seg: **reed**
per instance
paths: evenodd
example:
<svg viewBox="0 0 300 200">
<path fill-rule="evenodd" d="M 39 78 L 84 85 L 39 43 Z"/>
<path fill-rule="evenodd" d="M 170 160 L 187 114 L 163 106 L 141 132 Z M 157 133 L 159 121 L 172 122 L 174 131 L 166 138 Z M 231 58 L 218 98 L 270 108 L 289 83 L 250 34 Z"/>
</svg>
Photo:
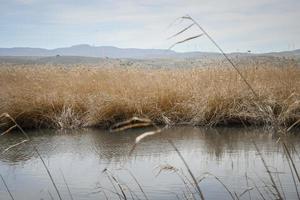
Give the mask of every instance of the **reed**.
<svg viewBox="0 0 300 200">
<path fill-rule="evenodd" d="M 57 194 L 60 200 L 62 200 L 62 197 L 55 182 L 51 173 L 44 160 L 40 154 L 37 148 L 35 146 L 34 149 L 38 156 L 40 160 L 41 160 L 44 167 L 45 168 L 48 175 L 50 179 L 52 184 L 53 184 L 53 188 L 54 187 Z"/>
<path fill-rule="evenodd" d="M 0 174 L 1 179 L 9 195 L 12 200 L 14 200 L 14 198 L 12 194 L 5 181 L 2 175 Z"/>
<path fill-rule="evenodd" d="M 274 195 L 276 199 L 283 199 L 278 187 L 272 174 L 272 173 L 269 168 L 260 150 L 256 144 L 256 143 L 253 142 L 253 143 L 258 154 L 266 170 L 270 180 L 272 184 L 272 186 L 271 184 L 272 188 L 276 191 L 275 192 L 274 194 L 270 189 L 270 192 Z"/>
<path fill-rule="evenodd" d="M 300 199 L 300 197 L 298 189 L 298 185 L 297 185 L 295 176 L 296 175 L 297 178 L 299 183 L 300 183 L 300 180 L 298 172 L 293 159 L 291 155 L 289 150 L 284 142 L 282 142 L 282 144 L 284 149 L 285 155 L 286 153 L 287 160 L 289 167 L 292 177 L 293 182 L 295 189 L 298 199 Z M 295 173 L 295 175 L 293 174 Z"/>
<path fill-rule="evenodd" d="M 54 198 L 52 194 L 51 195 L 50 191 L 48 191 L 49 196 L 51 200 L 54 200 Z"/>
<path fill-rule="evenodd" d="M 210 173 L 207 174 L 209 175 L 216 179 L 225 189 L 228 193 L 232 199 L 233 200 L 235 200 L 235 196 L 237 197 L 238 200 L 239 198 L 236 194 L 236 192 L 234 197 L 234 195 L 232 191 L 225 185 L 221 179 L 214 175 Z"/>
<path fill-rule="evenodd" d="M 196 180 L 195 176 L 191 170 L 189 166 L 180 152 L 171 140 L 167 140 L 174 149 L 184 164 L 186 168 L 194 183 L 194 187 L 195 187 L 201 200 L 204 200 L 205 199 L 202 191 L 197 180 Z"/>
<path fill-rule="evenodd" d="M 61 194 L 60 193 L 51 173 L 44 160 L 40 154 L 36 146 L 32 144 L 30 138 L 26 132 L 23 129 L 16 121 L 16 120 L 7 113 L 4 113 L 0 115 L 0 119 L 1 118 L 8 120 L 14 124 L 4 132 L 5 134 L 9 133 L 12 129 L 12 127 L 15 128 L 15 127 L 24 135 L 26 139 L 25 139 L 20 142 L 10 146 L 3 151 L 2 153 L 4 153 L 17 146 L 23 144 L 27 142 L 29 142 L 30 145 L 34 150 L 37 154 L 43 165 L 52 183 L 58 196 L 60 200 L 62 200 Z M 1 174 L 1 176 L 2 180 L 6 187 L 6 184 L 2 176 Z M 7 187 L 7 190 L 12 198 L 13 198 L 10 192 Z M 51 196 L 50 192 L 49 195 Z M 3 135 L 2 133 L 1 136 Z"/>
<path fill-rule="evenodd" d="M 131 171 L 127 169 L 128 172 L 138 186 L 143 195 L 146 200 L 150 200 L 149 199 L 146 194 L 144 190 L 141 185 L 137 179 Z"/>
<path fill-rule="evenodd" d="M 74 199 L 69 186 L 66 179 L 65 178 L 65 177 L 62 170 L 60 169 L 61 174 L 64 182 L 67 188 L 69 195 L 70 199 L 73 200 L 74 200 Z"/>
<path fill-rule="evenodd" d="M 293 159 L 288 148 L 287 149 L 287 145 L 283 142 L 282 144 L 283 146 L 288 159 L 289 160 L 290 160 L 292 168 L 294 171 L 296 175 L 298 181 L 300 184 L 300 178 L 297 168 Z"/>
<path fill-rule="evenodd" d="M 118 193 L 117 189 L 114 184 L 113 182 L 115 182 L 121 192 L 122 196 L 119 196 L 119 198 L 121 197 L 125 200 L 127 200 L 127 197 L 123 188 L 121 184 L 115 176 L 107 169 L 106 169 L 102 172 L 106 173 L 107 176 L 116 192 L 117 193 Z"/>
<path fill-rule="evenodd" d="M 157 69 L 114 66 L 114 68 L 104 67 L 75 66 L 68 68 L 56 66 L 0 66 L 0 113 L 8 113 L 20 126 L 34 128 L 42 127 L 63 128 L 74 128 L 98 126 L 107 127 L 118 122 L 134 117 L 146 117 L 158 124 L 177 124 L 206 125 L 211 126 L 223 124 L 244 124 L 281 125 L 294 128 L 300 123 L 300 69 L 297 63 L 285 59 L 279 67 L 277 62 L 271 63 L 263 63 L 249 62 L 239 69 L 244 77 L 255 91 L 259 98 L 257 99 L 241 78 L 229 64 L 217 62 L 208 67 L 195 66 L 194 68 L 161 68 Z M 9 128 L 15 124 L 11 121 L 1 118 L 1 128 Z"/>
</svg>

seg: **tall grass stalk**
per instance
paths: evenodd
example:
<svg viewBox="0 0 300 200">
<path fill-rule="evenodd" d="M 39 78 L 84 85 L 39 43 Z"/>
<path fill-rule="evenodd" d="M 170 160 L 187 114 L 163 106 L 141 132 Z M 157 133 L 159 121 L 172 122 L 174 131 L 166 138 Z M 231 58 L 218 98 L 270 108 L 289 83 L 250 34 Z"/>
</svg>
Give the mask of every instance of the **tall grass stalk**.
<svg viewBox="0 0 300 200">
<path fill-rule="evenodd" d="M 296 193 L 299 200 L 300 200 L 300 197 L 297 184 L 295 177 L 296 174 L 297 179 L 298 177 L 298 181 L 300 184 L 298 172 L 295 166 L 295 164 L 286 145 L 283 141 L 282 144 L 284 148 L 284 150 L 287 160 L 291 174 L 292 178 L 295 188 Z M 294 174 L 295 172 L 295 175 Z"/>
<path fill-rule="evenodd" d="M 276 191 L 277 198 L 281 199 L 281 200 L 283 199 L 281 194 L 277 186 L 270 170 L 269 169 L 269 168 L 262 154 L 261 153 L 260 149 L 258 147 L 254 141 L 253 143 L 254 145 L 256 150 L 258 153 L 259 157 L 260 157 L 263 164 L 266 170 L 268 175 L 269 175 L 269 178 L 272 184 L 272 188 Z"/>
<path fill-rule="evenodd" d="M 144 190 L 139 182 L 132 172 L 129 170 L 127 170 L 132 178 L 133 178 L 136 183 L 144 196 L 146 200 L 150 200 L 149 199 L 146 194 Z"/>
<path fill-rule="evenodd" d="M 119 199 L 120 200 L 123 198 L 124 200 L 124 197 L 120 194 L 119 193 L 112 179 L 109 174 L 108 174 L 106 170 L 103 172 L 106 173 L 107 177 L 111 184 L 114 190 L 114 192 L 113 193 L 117 195 Z"/>
<path fill-rule="evenodd" d="M 247 172 L 245 172 L 245 176 L 247 188 L 249 188 L 249 184 Z M 249 200 L 252 200 L 251 195 L 251 190 L 248 190 L 248 196 Z"/>
<path fill-rule="evenodd" d="M 12 200 L 14 200 L 14 198 L 6 183 L 1 173 L 0 175 L 1 179 L 9 195 Z"/>
<path fill-rule="evenodd" d="M 127 197 L 124 190 L 122 186 L 115 176 L 107 169 L 103 172 L 106 173 L 108 178 L 109 178 L 111 182 L 114 187 L 114 188 L 116 191 L 117 193 L 117 191 L 112 181 L 112 180 L 116 183 L 120 190 L 123 196 L 123 199 L 126 200 L 127 200 Z"/>
<path fill-rule="evenodd" d="M 50 191 L 48 189 L 48 193 L 51 200 L 54 200 L 54 198 Z"/>
<path fill-rule="evenodd" d="M 259 188 L 256 183 L 252 178 L 247 175 L 245 176 L 247 176 L 247 180 L 251 181 L 251 182 L 258 193 L 261 198 L 261 199 L 266 200 L 266 199 L 262 192 Z"/>
<path fill-rule="evenodd" d="M 291 156 L 290 152 L 285 143 L 284 142 L 282 143 L 285 150 L 285 152 L 287 156 L 291 163 L 293 169 L 295 173 L 299 183 L 300 183 L 300 177 L 297 169 L 293 159 Z"/>
<path fill-rule="evenodd" d="M 171 140 L 168 140 L 168 141 L 174 149 L 184 164 L 186 168 L 194 183 L 194 185 L 196 188 L 198 192 L 199 197 L 200 195 L 201 200 L 204 200 L 205 199 L 203 195 L 202 190 L 201 190 L 199 185 L 195 177 L 187 163 L 184 158 L 180 152 Z"/>
<path fill-rule="evenodd" d="M 16 147 L 17 146 L 26 142 L 30 142 L 30 138 L 26 132 L 23 129 L 15 120 L 13 117 L 12 117 L 7 113 L 3 113 L 0 117 L 4 117 L 8 119 L 12 122 L 13 122 L 13 126 L 17 127 L 26 138 L 26 139 L 20 142 L 10 146 L 11 147 L 6 148 L 3 153 L 4 153 L 12 148 Z M 62 198 L 58 189 L 50 172 L 38 150 L 31 142 L 30 144 L 34 150 L 37 154 L 43 165 L 46 170 L 47 173 L 53 185 L 58 196 L 60 200 L 62 200 Z M 11 128 L 7 129 L 10 130 L 10 129 Z"/>
<path fill-rule="evenodd" d="M 279 183 L 280 188 L 282 193 L 283 198 L 286 199 L 286 197 L 283 187 L 281 180 L 279 176 L 279 173 L 277 169 L 276 168 L 277 179 Z"/>
<path fill-rule="evenodd" d="M 179 35 L 190 28 L 194 25 L 195 25 L 199 28 L 202 33 L 196 36 L 185 39 L 183 41 L 177 42 L 171 46 L 171 48 L 178 44 L 183 43 L 187 41 L 195 39 L 203 35 L 205 35 L 214 45 L 222 54 L 230 64 L 236 71 L 246 84 L 248 87 L 250 89 L 257 99 L 259 99 L 259 97 L 257 93 L 256 93 L 251 85 L 244 76 L 239 69 L 227 55 L 220 46 L 208 33 L 195 19 L 188 15 L 181 17 L 181 19 L 184 19 L 192 21 L 192 25 L 191 25 L 180 32 L 172 36 L 173 37 Z"/>
<path fill-rule="evenodd" d="M 163 171 L 170 171 L 176 173 L 177 175 L 180 179 L 184 185 L 188 193 L 189 194 L 190 194 L 193 199 L 196 199 L 194 195 L 194 193 L 191 189 L 189 185 L 193 186 L 194 185 L 184 173 L 175 167 L 171 165 L 168 164 L 164 165 L 158 166 L 159 171 L 158 172 L 156 175 L 157 176 Z M 183 195 L 185 195 L 185 191 L 183 191 Z M 201 181 L 198 181 L 198 183 L 199 185 Z"/>
<path fill-rule="evenodd" d="M 234 195 L 230 190 L 223 182 L 224 181 L 222 181 L 216 176 L 210 173 L 207 173 L 211 176 L 212 176 L 223 186 L 230 196 L 231 196 L 232 200 L 236 200 L 235 199 Z M 238 198 L 236 194 L 237 200 Z"/>
<path fill-rule="evenodd" d="M 37 148 L 35 146 L 34 149 L 38 156 L 40 160 L 41 160 L 44 167 L 45 168 L 48 175 L 51 181 L 51 182 L 53 185 L 58 196 L 60 200 L 62 200 L 62 197 L 54 180 L 51 173 L 46 164 L 44 160 L 40 154 Z"/>
<path fill-rule="evenodd" d="M 60 169 L 61 174 L 64 182 L 66 186 L 71 200 L 74 200 L 73 196 L 70 189 L 68 184 L 66 180 L 62 170 Z"/>
</svg>

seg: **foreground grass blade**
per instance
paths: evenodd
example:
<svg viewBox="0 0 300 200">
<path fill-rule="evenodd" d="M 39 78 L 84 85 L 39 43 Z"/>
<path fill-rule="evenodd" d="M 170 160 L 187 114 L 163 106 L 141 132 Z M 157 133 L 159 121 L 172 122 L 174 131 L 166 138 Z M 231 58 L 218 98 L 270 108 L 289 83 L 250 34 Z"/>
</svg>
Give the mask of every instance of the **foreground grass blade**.
<svg viewBox="0 0 300 200">
<path fill-rule="evenodd" d="M 288 149 L 285 143 L 284 142 L 282 143 L 284 148 L 287 159 L 287 160 L 289 167 L 292 177 L 292 178 L 295 188 L 298 199 L 300 200 L 300 197 L 297 185 L 294 174 L 295 173 L 298 178 L 298 182 L 299 181 L 299 177 L 296 167 L 295 169 L 295 165 Z M 294 169 L 294 173 L 293 171 Z"/>
<path fill-rule="evenodd" d="M 291 162 L 292 166 L 297 177 L 299 184 L 300 182 L 300 177 L 297 169 L 294 162 L 288 149 L 285 143 L 283 141 L 283 145 L 286 153 Z"/>
<path fill-rule="evenodd" d="M 191 24 L 177 33 L 169 37 L 168 39 L 170 39 L 179 35 L 191 28 L 191 27 L 195 25 L 193 22 L 192 24 Z"/>
<path fill-rule="evenodd" d="M 120 183 L 119 182 L 108 169 L 106 169 L 102 172 L 106 173 L 107 176 L 111 183 L 113 187 L 116 192 L 117 193 L 118 193 L 116 188 L 113 182 L 114 181 L 116 183 L 120 190 L 122 194 L 122 196 L 120 195 L 118 195 L 119 199 L 121 199 L 121 197 L 125 200 L 127 200 L 127 197 Z"/>
<path fill-rule="evenodd" d="M 202 32 L 198 37 L 203 35 L 207 36 L 207 37 L 217 48 L 222 54 L 225 58 L 235 70 L 236 70 L 240 77 L 241 77 L 248 87 L 250 89 L 257 99 L 259 99 L 259 97 L 258 95 L 250 84 L 246 79 L 245 77 L 238 68 L 233 62 L 227 55 L 214 39 L 206 31 L 199 23 L 190 16 L 188 15 L 181 17 L 183 19 L 192 21 L 201 31 Z M 189 38 L 188 38 L 182 41 L 176 43 L 172 45 L 169 49 L 174 47 L 175 45 L 186 42 L 187 41 L 197 38 L 197 36 Z"/>
<path fill-rule="evenodd" d="M 68 184 L 66 180 L 62 170 L 60 170 L 62 176 L 65 184 L 67 188 L 69 195 L 71 199 L 71 200 L 75 200 L 73 198 L 73 196 L 71 192 Z"/>
<path fill-rule="evenodd" d="M 258 153 L 265 168 L 267 172 L 272 183 L 272 187 L 274 188 L 279 199 L 281 200 L 283 199 L 279 190 L 271 173 L 271 172 L 268 167 L 265 160 L 262 155 L 258 147 L 254 141 L 253 143 L 254 145 L 256 150 Z"/>
<path fill-rule="evenodd" d="M 35 150 L 38 155 L 38 156 L 42 162 L 44 167 L 45 168 L 50 179 L 53 185 L 60 200 L 62 200 L 62 198 L 57 186 L 56 185 L 52 176 L 49 169 L 48 168 L 45 163 L 42 157 L 36 147 L 34 147 Z"/>
<path fill-rule="evenodd" d="M 233 200 L 235 200 L 233 193 L 229 190 L 229 189 L 218 177 L 213 175 L 216 180 L 223 186 L 230 195 Z M 238 200 L 238 197 L 237 198 Z"/>
<path fill-rule="evenodd" d="M 0 173 L 0 176 L 4 185 L 12 200 L 14 200 L 14 198 L 6 183 L 2 175 Z"/>
<path fill-rule="evenodd" d="M 170 46 L 169 49 L 171 49 L 178 44 L 180 44 L 188 41 L 191 40 L 198 38 L 204 35 L 205 34 L 200 34 L 193 36 L 185 39 L 177 42 Z"/>
<path fill-rule="evenodd" d="M 136 178 L 133 173 L 129 170 L 127 170 L 136 183 L 143 194 L 146 200 L 149 200 L 146 194 L 141 185 Z"/>
<path fill-rule="evenodd" d="M 13 117 L 12 117 L 7 113 L 3 113 L 1 116 L 5 117 L 11 120 L 14 124 L 14 126 L 18 128 L 26 138 L 26 139 L 20 142 L 5 149 L 4 152 L 8 151 L 10 149 L 26 142 L 30 142 L 30 138 L 26 132 L 23 129 L 15 120 Z M 43 159 L 35 146 L 31 143 L 30 143 L 32 147 L 33 147 L 35 151 L 38 155 L 39 159 L 42 161 L 43 165 L 46 170 L 49 177 L 55 189 L 60 200 L 62 200 L 62 198 L 57 187 L 51 174 Z"/>
<path fill-rule="evenodd" d="M 205 199 L 196 179 L 189 166 L 188 165 L 180 152 L 171 140 L 168 140 L 168 141 L 177 153 L 180 158 L 184 164 L 194 183 L 199 195 L 201 199 L 202 200 L 204 200 Z"/>
</svg>

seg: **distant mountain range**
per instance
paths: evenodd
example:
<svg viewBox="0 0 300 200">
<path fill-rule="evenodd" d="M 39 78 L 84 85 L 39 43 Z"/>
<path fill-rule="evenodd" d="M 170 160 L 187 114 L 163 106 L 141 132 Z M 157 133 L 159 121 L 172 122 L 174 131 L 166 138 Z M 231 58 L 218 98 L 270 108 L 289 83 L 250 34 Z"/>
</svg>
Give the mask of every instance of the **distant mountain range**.
<svg viewBox="0 0 300 200">
<path fill-rule="evenodd" d="M 219 56 L 219 53 L 205 52 L 191 52 L 181 53 L 170 50 L 156 49 L 148 49 L 126 48 L 120 48 L 109 46 L 92 46 L 83 44 L 64 48 L 51 49 L 35 48 L 20 47 L 10 48 L 0 48 L 0 56 L 37 56 L 41 57 L 56 56 L 79 56 L 86 57 L 109 58 L 121 58 L 140 59 L 163 58 L 189 58 L 196 57 L 194 58 L 208 57 L 212 57 Z M 300 57 L 300 49 L 292 51 L 276 52 L 262 54 L 238 53 L 230 53 L 229 56 L 245 56 L 260 55 L 271 56 Z"/>
</svg>

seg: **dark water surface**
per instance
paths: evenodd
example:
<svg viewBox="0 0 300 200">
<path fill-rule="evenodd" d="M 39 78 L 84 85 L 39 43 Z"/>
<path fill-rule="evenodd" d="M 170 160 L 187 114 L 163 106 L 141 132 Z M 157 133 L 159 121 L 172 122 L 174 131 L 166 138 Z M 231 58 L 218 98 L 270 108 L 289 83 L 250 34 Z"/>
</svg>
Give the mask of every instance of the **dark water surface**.
<svg viewBox="0 0 300 200">
<path fill-rule="evenodd" d="M 32 142 L 20 145 L 0 155 L 0 171 L 15 199 L 59 199 L 56 192 L 39 157 L 31 145 L 35 145 L 48 167 L 59 190 L 63 199 L 71 199 L 64 179 L 64 177 L 74 199 L 82 200 L 89 199 L 111 199 L 119 199 L 118 195 L 114 194 L 115 190 L 110 181 L 113 175 L 124 189 L 125 194 L 128 199 L 145 199 L 145 198 L 129 171 L 134 175 L 141 185 L 149 199 L 185 199 L 184 194 L 189 198 L 191 193 L 180 178 L 179 174 L 183 173 L 188 177 L 187 171 L 179 157 L 167 140 L 171 139 L 186 160 L 197 179 L 206 176 L 199 184 L 206 199 L 231 199 L 230 195 L 220 183 L 211 176 L 206 175 L 208 172 L 218 177 L 229 189 L 238 196 L 249 187 L 249 191 L 242 195 L 240 199 L 255 199 L 260 198 L 255 184 L 267 199 L 274 199 L 273 195 L 265 185 L 271 185 L 265 169 L 252 141 L 256 143 L 263 155 L 280 189 L 284 191 L 285 199 L 297 199 L 297 195 L 287 160 L 283 150 L 281 141 L 285 141 L 300 172 L 300 160 L 299 156 L 300 150 L 300 132 L 286 136 L 281 136 L 281 138 L 262 129 L 226 128 L 208 129 L 188 127 L 176 127 L 147 138 L 138 145 L 130 156 L 129 153 L 136 136 L 145 131 L 141 129 L 116 133 L 112 133 L 102 130 L 92 129 L 69 131 L 46 130 L 28 131 Z M 0 148 L 1 152 L 6 148 L 25 139 L 21 133 L 14 132 L 0 137 Z M 3 183 L 0 180 L 0 200 L 11 199 Z M 170 165 L 180 170 L 176 172 L 165 169 Z M 117 191 L 121 195 L 118 185 L 114 184 Z M 298 190 L 300 190 L 300 184 L 298 183 Z M 108 171 L 103 172 L 107 167 Z M 251 178 L 246 179 L 246 175 Z"/>
</svg>

